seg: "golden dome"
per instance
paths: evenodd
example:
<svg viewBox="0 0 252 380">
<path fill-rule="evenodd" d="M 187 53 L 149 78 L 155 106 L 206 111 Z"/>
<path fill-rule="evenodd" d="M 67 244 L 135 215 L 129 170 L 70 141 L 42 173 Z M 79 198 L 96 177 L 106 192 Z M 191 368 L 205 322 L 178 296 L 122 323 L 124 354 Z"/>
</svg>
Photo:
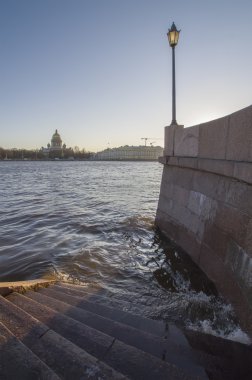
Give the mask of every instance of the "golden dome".
<svg viewBox="0 0 252 380">
<path fill-rule="evenodd" d="M 60 135 L 57 130 L 56 128 L 56 130 L 52 137 L 51 142 L 51 147 L 54 148 L 54 147 L 61 148 L 62 146 L 62 141 Z"/>
</svg>

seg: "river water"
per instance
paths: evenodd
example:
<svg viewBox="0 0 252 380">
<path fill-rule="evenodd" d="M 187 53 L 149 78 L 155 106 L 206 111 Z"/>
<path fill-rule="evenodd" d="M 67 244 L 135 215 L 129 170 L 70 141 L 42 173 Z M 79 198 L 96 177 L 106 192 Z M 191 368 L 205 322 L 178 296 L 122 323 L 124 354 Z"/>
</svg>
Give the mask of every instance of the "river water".
<svg viewBox="0 0 252 380">
<path fill-rule="evenodd" d="M 106 294 L 111 300 L 111 305 L 117 305 L 123 300 L 124 308 L 151 318 L 172 321 L 179 325 L 244 342 L 249 342 L 249 338 L 240 328 L 232 307 L 217 294 L 213 285 L 199 269 L 192 262 L 186 254 L 178 249 L 155 229 L 154 223 L 163 166 L 155 162 L 102 162 L 20 161 L 0 161 L 0 281 L 14 281 L 41 278 L 57 278 L 81 283 L 101 294 Z"/>
</svg>

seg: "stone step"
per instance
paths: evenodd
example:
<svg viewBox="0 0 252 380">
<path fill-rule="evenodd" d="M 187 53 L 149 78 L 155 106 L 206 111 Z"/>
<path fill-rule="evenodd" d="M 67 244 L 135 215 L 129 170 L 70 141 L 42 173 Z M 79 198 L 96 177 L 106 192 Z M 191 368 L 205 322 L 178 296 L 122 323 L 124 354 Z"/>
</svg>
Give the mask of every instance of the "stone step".
<svg viewBox="0 0 252 380">
<path fill-rule="evenodd" d="M 159 314 L 158 310 L 163 310 L 164 308 L 165 297 L 155 297 L 147 292 L 143 293 L 141 296 L 133 293 L 134 292 L 127 292 L 123 294 L 110 292 L 111 291 L 89 285 L 84 286 L 78 285 L 74 285 L 73 283 L 63 282 L 56 282 L 56 285 L 62 289 L 63 288 L 75 291 L 77 290 L 80 292 L 79 295 L 84 297 L 92 302 L 99 303 L 105 305 L 128 312 L 132 314 L 144 317 L 150 319 L 158 321 L 157 315 Z"/>
<path fill-rule="evenodd" d="M 105 333 L 129 345 L 130 345 L 170 363 L 174 364 L 188 373 L 192 375 L 202 375 L 202 369 L 197 364 L 197 357 L 189 347 L 179 346 L 175 341 L 153 335 L 124 324 L 105 318 L 99 315 L 70 305 L 66 303 L 47 296 L 38 292 L 27 292 L 25 296 L 62 314 L 63 314 L 97 330 Z M 13 295 L 8 298 L 12 299 Z"/>
<path fill-rule="evenodd" d="M 207 378 L 203 369 L 195 367 L 188 362 L 188 376 L 180 369 L 171 363 L 165 362 L 158 358 L 132 346 L 126 344 L 108 335 L 94 329 L 74 319 L 60 313 L 21 294 L 13 293 L 7 297 L 12 302 L 19 307 L 65 338 L 112 367 L 116 370 L 133 379 L 151 379 L 155 378 L 162 379 L 169 378 L 173 379 L 196 378 L 205 379 Z M 183 358 L 179 355 L 177 358 L 179 364 L 179 357 L 183 363 Z M 190 376 L 189 370 L 191 370 L 192 375 Z"/>
<path fill-rule="evenodd" d="M 112 305 L 114 303 L 121 307 L 122 306 L 126 308 L 132 309 L 132 307 L 136 309 L 142 316 L 142 306 L 144 306 L 148 313 L 152 311 L 152 305 L 156 303 L 157 298 L 150 294 L 145 294 L 145 293 L 140 296 L 133 293 L 133 292 L 129 295 L 127 291 L 124 295 L 114 293 L 108 290 L 101 288 L 86 285 L 76 285 L 72 283 L 66 282 L 58 281 L 54 283 L 60 287 L 64 287 L 69 289 L 78 290 L 89 294 L 92 298 L 97 299 L 98 302 L 107 302 Z M 130 296 L 130 301 L 126 298 Z"/>
<path fill-rule="evenodd" d="M 55 283 L 56 282 L 55 280 L 41 279 L 37 279 L 35 280 L 20 281 L 10 282 L 0 282 L 0 295 L 5 296 L 9 294 L 14 291 L 19 292 L 21 293 L 31 289 L 36 290 L 37 290 L 41 287 L 45 287 Z"/>
<path fill-rule="evenodd" d="M 16 380 L 17 378 L 21 379 L 34 380 L 40 379 L 47 380 L 61 380 L 54 372 L 23 344 L 0 322 L 0 379 Z"/>
<path fill-rule="evenodd" d="M 110 380 L 111 379 L 125 379 L 126 377 L 116 371 L 101 361 L 89 354 L 79 347 L 58 334 L 42 323 L 3 297 L 0 297 L 0 320 L 11 332 L 14 335 L 61 378 L 69 380 L 76 379 L 98 379 L 98 378 Z"/>
<path fill-rule="evenodd" d="M 126 313 L 125 315 L 130 316 L 134 315 L 135 320 L 134 325 L 138 325 L 138 329 L 146 331 L 158 336 L 166 336 L 168 331 L 171 338 L 174 336 L 176 343 L 180 339 L 180 344 L 189 347 L 182 328 L 177 327 L 175 323 L 171 321 L 166 321 L 161 319 L 157 319 L 157 308 L 159 308 L 163 301 L 161 297 L 155 297 L 151 295 L 147 294 L 140 298 L 135 298 L 131 301 L 119 298 L 119 294 L 114 298 L 115 295 L 110 292 L 96 286 L 86 285 L 76 285 L 72 283 L 64 282 L 56 282 L 52 289 L 71 295 L 83 298 L 90 302 L 107 306 L 110 308 L 122 311 Z M 143 317 L 141 325 L 137 323 L 140 322 Z M 142 303 L 142 299 L 145 301 Z"/>
<path fill-rule="evenodd" d="M 59 287 L 58 290 L 67 289 L 79 292 L 79 294 L 76 293 L 76 295 L 82 296 L 88 299 L 89 301 L 102 304 L 122 310 L 132 312 L 130 313 L 136 314 L 142 316 L 143 314 L 143 309 L 141 305 L 142 304 L 130 302 L 124 299 L 112 297 L 110 292 L 106 292 L 104 289 L 100 289 L 92 287 L 77 285 L 71 283 L 63 282 L 58 282 L 55 284 Z M 145 313 L 147 309 L 148 314 L 151 314 L 152 308 L 149 306 L 144 305 Z"/>
<path fill-rule="evenodd" d="M 188 347 L 188 343 L 183 333 L 175 325 L 161 321 L 152 320 L 147 318 L 141 317 L 125 311 L 105 305 L 99 304 L 95 302 L 89 301 L 89 297 L 84 292 L 76 291 L 73 289 L 64 288 L 57 285 L 55 286 L 39 290 L 39 292 L 69 304 L 89 311 L 107 318 L 130 326 L 135 328 L 161 337 L 165 337 L 175 341 L 174 342 L 182 346 Z"/>
<path fill-rule="evenodd" d="M 186 334 L 172 324 L 165 324 L 161 322 L 133 315 L 130 313 L 89 301 L 89 294 L 79 286 L 76 290 L 73 285 L 63 284 L 57 284 L 49 288 L 39 290 L 39 292 L 81 309 L 90 311 L 99 315 L 141 330 L 160 337 L 164 337 L 170 342 L 174 342 L 174 354 L 177 355 L 176 348 L 177 344 L 181 348 L 181 361 L 183 367 L 183 357 L 189 349 L 194 353 L 193 362 L 204 368 L 212 379 L 217 380 L 221 380 L 228 377 L 229 380 L 236 380 L 240 373 L 244 373 L 244 379 L 251 380 L 251 367 L 248 360 L 248 354 L 245 355 L 243 360 L 240 354 L 240 365 L 236 364 L 235 355 L 231 358 L 223 353 L 221 349 L 215 350 L 211 348 L 219 344 L 218 338 L 210 335 L 209 340 L 207 335 L 203 333 L 203 343 L 205 338 L 205 343 L 200 347 L 192 344 L 196 339 L 192 338 L 198 334 L 192 330 Z M 224 338 L 219 340 L 223 341 L 224 352 L 228 351 L 228 346 L 235 345 L 238 343 L 227 342 Z M 210 349 L 206 349 L 207 341 L 211 342 Z M 244 367 L 241 372 L 239 367 Z M 247 346 L 243 349 L 247 352 Z M 107 298 L 103 294 L 102 298 Z M 169 349 L 167 356 L 169 358 Z M 195 359 L 195 352 L 197 358 Z"/>
<path fill-rule="evenodd" d="M 229 380 L 252 380 L 251 347 L 240 344 L 193 331 L 182 331 L 172 324 L 165 324 L 159 321 L 151 320 L 117 309 L 121 306 L 125 307 L 125 303 L 116 303 L 117 308 L 109 306 L 111 301 L 103 294 L 93 294 L 91 290 L 70 284 L 58 283 L 46 289 L 40 289 L 43 284 L 39 286 L 33 284 L 29 281 L 25 286 L 15 283 L 7 287 L 3 284 L 5 295 L 15 291 L 27 291 L 24 296 L 13 293 L 4 300 L 8 303 L 2 304 L 0 299 L 0 322 L 5 323 L 8 329 L 18 337 L 13 338 L 46 366 L 50 372 L 49 367 L 53 370 L 52 374 L 63 379 L 73 378 L 73 368 L 75 378 L 107 379 L 112 378 L 151 379 L 155 378 L 182 379 L 196 378 L 200 379 Z M 65 360 L 69 361 L 71 369 L 65 369 Z M 33 288 L 39 292 L 28 291 Z M 23 379 L 34 379 L 28 376 Z M 36 311 L 32 317 L 34 306 Z M 7 301 L 13 300 L 13 304 Z"/>
</svg>

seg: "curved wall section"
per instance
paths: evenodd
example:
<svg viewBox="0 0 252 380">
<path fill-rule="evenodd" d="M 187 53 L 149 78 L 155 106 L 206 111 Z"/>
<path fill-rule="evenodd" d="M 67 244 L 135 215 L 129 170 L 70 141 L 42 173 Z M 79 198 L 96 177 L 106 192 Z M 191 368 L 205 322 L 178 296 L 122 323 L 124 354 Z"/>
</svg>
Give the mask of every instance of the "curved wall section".
<svg viewBox="0 0 252 380">
<path fill-rule="evenodd" d="M 165 145 L 164 156 L 159 160 L 164 166 L 158 208 L 156 218 L 156 224 L 165 234 L 190 254 L 193 259 L 215 283 L 218 288 L 233 304 L 247 329 L 252 332 L 252 185 L 252 106 L 220 119 L 185 129 L 181 126 L 171 126 L 165 128 Z"/>
</svg>

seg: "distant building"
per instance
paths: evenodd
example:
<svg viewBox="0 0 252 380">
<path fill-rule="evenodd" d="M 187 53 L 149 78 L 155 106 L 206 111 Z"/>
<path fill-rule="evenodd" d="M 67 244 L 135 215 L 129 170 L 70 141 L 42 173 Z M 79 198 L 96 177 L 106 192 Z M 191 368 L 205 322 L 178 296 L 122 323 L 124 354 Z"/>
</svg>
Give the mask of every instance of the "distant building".
<svg viewBox="0 0 252 380">
<path fill-rule="evenodd" d="M 50 150 L 58 151 L 63 149 L 62 144 L 62 140 L 59 133 L 58 134 L 57 128 L 56 130 L 52 137 L 51 141 L 51 145 Z"/>
<path fill-rule="evenodd" d="M 123 146 L 123 147 L 108 149 L 97 153 L 91 158 L 94 160 L 123 160 L 127 161 L 134 160 L 153 161 L 157 161 L 159 157 L 163 155 L 163 148 L 159 146 Z"/>
<path fill-rule="evenodd" d="M 48 156 L 59 157 L 64 157 L 64 152 L 66 149 L 66 145 L 64 144 L 62 144 L 62 140 L 59 133 L 58 132 L 57 128 L 52 136 L 51 140 L 51 144 L 49 143 L 47 144 L 47 148 L 42 147 L 41 149 L 42 153 L 43 153 Z"/>
</svg>

